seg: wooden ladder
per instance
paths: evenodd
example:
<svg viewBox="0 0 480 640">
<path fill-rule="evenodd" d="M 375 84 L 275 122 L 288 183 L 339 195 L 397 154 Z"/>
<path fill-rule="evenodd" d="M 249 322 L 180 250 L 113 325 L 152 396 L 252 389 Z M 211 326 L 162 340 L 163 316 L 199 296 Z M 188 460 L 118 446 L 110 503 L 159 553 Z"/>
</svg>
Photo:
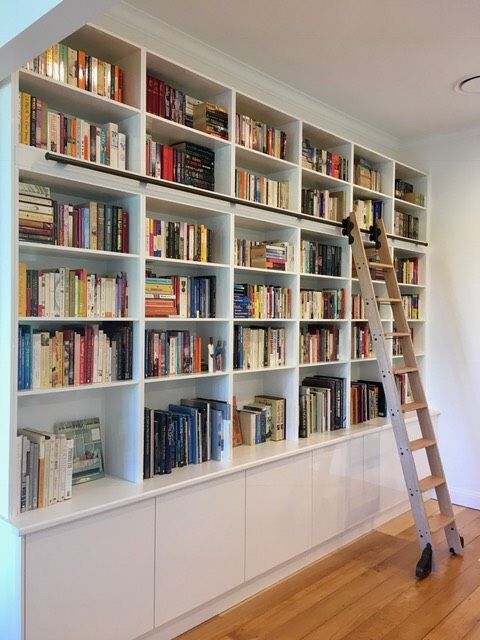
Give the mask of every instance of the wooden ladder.
<svg viewBox="0 0 480 640">
<path fill-rule="evenodd" d="M 421 379 L 409 326 L 403 307 L 401 295 L 391 254 L 388 247 L 384 224 L 381 218 L 370 230 L 370 240 L 376 243 L 380 262 L 369 262 L 359 226 L 355 214 L 351 213 L 343 222 L 343 234 L 347 236 L 351 245 L 372 341 L 386 398 L 388 414 L 391 420 L 410 503 L 421 553 L 416 569 L 416 578 L 424 578 L 436 567 L 432 544 L 432 534 L 443 528 L 451 554 L 462 554 L 463 538 L 458 534 L 448 488 L 426 398 Z M 413 398 L 413 402 L 401 403 L 395 380 L 395 374 L 407 374 Z M 391 338 L 400 340 L 405 366 L 393 368 L 386 340 Z M 409 440 L 404 415 L 416 410 L 421 431 L 421 439 Z M 413 452 L 424 448 L 426 452 L 431 475 L 423 478 L 418 477 Z M 371 269 L 383 271 L 388 295 L 384 298 L 377 297 L 374 290 L 371 274 Z M 394 322 L 394 331 L 384 333 L 379 308 L 380 304 L 391 304 Z M 439 509 L 438 513 L 428 516 L 425 509 L 423 493 L 435 488 Z"/>
</svg>

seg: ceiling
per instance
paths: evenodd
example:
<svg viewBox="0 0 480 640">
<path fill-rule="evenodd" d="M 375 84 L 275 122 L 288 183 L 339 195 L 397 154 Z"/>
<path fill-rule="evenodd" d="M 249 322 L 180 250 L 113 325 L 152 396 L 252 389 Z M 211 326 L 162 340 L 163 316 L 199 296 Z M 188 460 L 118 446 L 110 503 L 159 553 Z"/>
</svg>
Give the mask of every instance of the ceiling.
<svg viewBox="0 0 480 640">
<path fill-rule="evenodd" d="M 148 13 L 210 45 L 332 106 L 401 138 L 408 138 L 477 126 L 480 118 L 480 95 L 462 95 L 453 91 L 454 82 L 467 75 L 480 73 L 480 2 L 476 0 L 256 0 L 128 0 L 131 5 Z"/>
</svg>

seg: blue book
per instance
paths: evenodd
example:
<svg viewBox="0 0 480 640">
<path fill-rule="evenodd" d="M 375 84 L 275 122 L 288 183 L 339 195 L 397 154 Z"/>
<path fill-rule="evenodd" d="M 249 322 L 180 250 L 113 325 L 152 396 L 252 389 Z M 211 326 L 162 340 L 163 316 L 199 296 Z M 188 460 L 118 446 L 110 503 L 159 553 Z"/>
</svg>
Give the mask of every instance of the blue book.
<svg viewBox="0 0 480 640">
<path fill-rule="evenodd" d="M 170 404 L 169 407 L 169 412 L 182 414 L 188 416 L 190 420 L 190 425 L 188 431 L 188 464 L 196 464 L 199 462 L 197 429 L 198 429 L 198 412 L 196 408 L 187 406 Z"/>
<path fill-rule="evenodd" d="M 211 429 L 211 456 L 213 460 L 219 461 L 222 459 L 222 455 L 224 448 L 224 424 L 222 411 L 210 407 Z"/>
</svg>

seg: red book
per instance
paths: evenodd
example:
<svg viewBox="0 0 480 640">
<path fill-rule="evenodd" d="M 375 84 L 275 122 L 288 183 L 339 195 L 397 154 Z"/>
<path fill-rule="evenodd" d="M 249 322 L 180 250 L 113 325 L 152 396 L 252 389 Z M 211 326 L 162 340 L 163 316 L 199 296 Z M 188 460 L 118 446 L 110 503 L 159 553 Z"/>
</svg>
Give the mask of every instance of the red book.
<svg viewBox="0 0 480 640">
<path fill-rule="evenodd" d="M 147 112 L 152 113 L 156 113 L 154 110 L 154 94 L 155 78 L 151 76 L 147 75 L 147 85 L 146 102 L 146 106 Z"/>
<path fill-rule="evenodd" d="M 169 176 L 170 174 L 168 165 L 169 159 L 168 151 L 169 147 L 166 145 L 161 145 L 161 178 L 166 180 L 170 180 Z"/>
<path fill-rule="evenodd" d="M 124 102 L 124 76 L 122 68 L 118 68 L 118 101 L 120 102 Z"/>
<path fill-rule="evenodd" d="M 122 236 L 121 251 L 127 253 L 129 252 L 129 218 L 128 213 L 124 211 L 122 214 Z"/>
<path fill-rule="evenodd" d="M 93 334 L 91 326 L 86 326 L 85 329 L 85 378 L 86 384 L 91 384 L 93 379 L 92 374 L 93 366 L 92 368 L 93 344 L 92 346 Z"/>
<path fill-rule="evenodd" d="M 156 114 L 162 117 L 165 117 L 165 83 L 161 80 L 157 80 L 158 86 L 158 98 L 157 109 Z"/>
</svg>

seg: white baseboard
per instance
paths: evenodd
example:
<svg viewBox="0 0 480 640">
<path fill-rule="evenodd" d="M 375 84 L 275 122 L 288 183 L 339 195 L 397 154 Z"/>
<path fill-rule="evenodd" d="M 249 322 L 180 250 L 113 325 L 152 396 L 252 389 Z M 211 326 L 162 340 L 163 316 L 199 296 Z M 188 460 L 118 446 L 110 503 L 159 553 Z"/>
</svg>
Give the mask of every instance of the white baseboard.
<svg viewBox="0 0 480 640">
<path fill-rule="evenodd" d="M 475 509 L 480 510 L 480 492 L 474 491 L 470 489 L 450 486 L 450 493 L 451 499 L 454 504 Z"/>
<path fill-rule="evenodd" d="M 216 615 L 269 587 L 283 579 L 304 568 L 323 557 L 341 548 L 409 509 L 409 504 L 406 500 L 368 519 L 335 537 L 281 565 L 245 583 L 209 602 L 161 626 L 136 640 L 170 640 Z"/>
</svg>

